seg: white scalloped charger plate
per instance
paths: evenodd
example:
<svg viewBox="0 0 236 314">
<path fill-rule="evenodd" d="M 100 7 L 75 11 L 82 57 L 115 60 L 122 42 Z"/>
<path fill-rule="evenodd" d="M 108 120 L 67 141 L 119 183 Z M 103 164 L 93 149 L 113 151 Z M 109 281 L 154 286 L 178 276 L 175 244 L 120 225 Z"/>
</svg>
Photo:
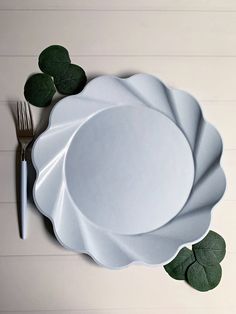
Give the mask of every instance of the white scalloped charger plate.
<svg viewBox="0 0 236 314">
<path fill-rule="evenodd" d="M 48 128 L 37 140 L 33 148 L 32 159 L 37 172 L 37 177 L 34 188 L 34 200 L 40 211 L 52 221 L 56 236 L 62 245 L 75 251 L 89 254 L 96 262 L 110 268 L 121 268 L 133 262 L 157 265 L 166 263 L 174 257 L 183 245 L 200 240 L 206 233 L 209 227 L 212 207 L 223 195 L 225 188 L 225 177 L 220 165 L 220 159 L 222 152 L 222 141 L 216 130 L 204 120 L 198 102 L 186 92 L 167 88 L 158 78 L 145 74 L 138 74 L 126 79 L 109 76 L 103 76 L 92 80 L 80 94 L 64 98 L 56 105 L 51 114 Z"/>
</svg>

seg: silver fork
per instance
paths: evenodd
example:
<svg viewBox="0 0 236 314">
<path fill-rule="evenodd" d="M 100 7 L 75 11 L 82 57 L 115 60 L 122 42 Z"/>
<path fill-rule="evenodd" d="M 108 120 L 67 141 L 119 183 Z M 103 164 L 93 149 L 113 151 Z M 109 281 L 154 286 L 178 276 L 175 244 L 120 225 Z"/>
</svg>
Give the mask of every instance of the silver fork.
<svg viewBox="0 0 236 314">
<path fill-rule="evenodd" d="M 21 177 L 20 184 L 21 182 L 20 193 L 20 198 L 21 228 L 21 235 L 22 239 L 26 239 L 27 233 L 27 167 L 26 154 L 26 150 L 28 146 L 33 139 L 34 136 L 32 116 L 29 104 L 27 102 L 19 101 L 17 104 L 17 137 L 21 147 Z"/>
</svg>

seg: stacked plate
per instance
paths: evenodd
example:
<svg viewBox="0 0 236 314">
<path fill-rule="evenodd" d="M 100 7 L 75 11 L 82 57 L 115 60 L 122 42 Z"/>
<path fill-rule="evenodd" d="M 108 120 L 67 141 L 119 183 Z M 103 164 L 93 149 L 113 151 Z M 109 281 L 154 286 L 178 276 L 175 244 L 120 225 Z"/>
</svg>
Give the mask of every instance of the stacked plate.
<svg viewBox="0 0 236 314">
<path fill-rule="evenodd" d="M 204 120 L 199 105 L 195 99 L 185 92 L 168 88 L 158 78 L 144 74 L 138 74 L 126 79 L 109 76 L 102 76 L 92 80 L 80 94 L 64 98 L 54 108 L 51 114 L 48 128 L 37 140 L 33 149 L 33 162 L 38 174 L 34 188 L 34 199 L 39 210 L 52 221 L 57 239 L 64 246 L 75 251 L 89 254 L 98 263 L 110 268 L 121 268 L 131 263 L 160 264 L 166 263 L 174 257 L 183 245 L 200 240 L 207 232 L 209 227 L 212 207 L 223 195 L 225 188 L 225 177 L 220 165 L 220 159 L 222 152 L 222 141 L 216 130 Z"/>
</svg>

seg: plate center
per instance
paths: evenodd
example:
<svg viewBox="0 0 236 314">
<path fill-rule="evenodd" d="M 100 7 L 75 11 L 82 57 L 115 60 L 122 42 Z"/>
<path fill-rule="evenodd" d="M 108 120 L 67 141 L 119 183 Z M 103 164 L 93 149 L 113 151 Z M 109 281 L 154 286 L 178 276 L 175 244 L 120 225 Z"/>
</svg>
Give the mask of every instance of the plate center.
<svg viewBox="0 0 236 314">
<path fill-rule="evenodd" d="M 68 150 L 65 163 L 65 174 L 68 190 L 78 209 L 91 221 L 103 228 L 122 234 L 136 234 L 148 232 L 160 227 L 172 219 L 182 208 L 187 200 L 191 190 L 194 178 L 194 162 L 190 147 L 184 135 L 174 123 L 164 115 L 159 112 L 146 107 L 128 106 L 119 106 L 99 112 L 84 123 L 75 135 Z"/>
</svg>

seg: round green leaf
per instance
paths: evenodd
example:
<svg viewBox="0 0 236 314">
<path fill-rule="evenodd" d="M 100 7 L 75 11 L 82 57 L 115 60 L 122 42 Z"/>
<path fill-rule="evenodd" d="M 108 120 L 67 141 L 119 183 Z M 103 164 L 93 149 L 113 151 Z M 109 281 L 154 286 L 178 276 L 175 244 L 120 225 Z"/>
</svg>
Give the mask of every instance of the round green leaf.
<svg viewBox="0 0 236 314">
<path fill-rule="evenodd" d="M 27 101 L 33 105 L 37 106 L 38 107 L 43 107 L 49 105 L 56 91 L 54 84 L 51 77 L 49 75 L 41 73 L 37 73 L 29 77 L 26 82 L 24 88 L 24 95 Z"/>
<path fill-rule="evenodd" d="M 175 259 L 171 261 L 171 262 L 164 266 L 164 268 L 169 275 L 173 278 L 179 280 L 184 280 L 186 277 L 186 271 L 189 266 L 194 262 L 195 262 L 195 257 L 192 251 L 189 249 L 185 247 L 183 248 L 182 248 L 178 254 L 175 258 Z"/>
<path fill-rule="evenodd" d="M 65 72 L 55 77 L 54 80 L 57 89 L 59 93 L 66 95 L 70 95 L 78 93 L 83 89 L 86 84 L 87 79 L 84 71 L 80 66 L 72 64 L 70 64 L 68 68 L 65 71 Z"/>
<path fill-rule="evenodd" d="M 221 279 L 222 274 L 222 270 L 220 264 L 218 264 L 211 266 L 207 266 L 205 267 L 196 261 L 196 262 L 189 266 L 187 270 L 187 280 L 190 285 L 197 290 L 202 291 L 207 291 L 215 288 L 219 283 Z"/>
<path fill-rule="evenodd" d="M 67 49 L 59 45 L 53 45 L 48 47 L 42 51 L 39 57 L 38 65 L 42 72 L 46 73 L 54 77 L 55 76 L 59 75 L 64 72 L 71 62 Z"/>
<path fill-rule="evenodd" d="M 220 235 L 213 231 L 209 231 L 207 235 L 203 240 L 198 243 L 193 245 L 193 250 L 195 255 L 198 262 L 204 266 L 216 265 L 217 264 L 222 261 L 226 253 L 226 244 L 224 240 Z"/>
</svg>

